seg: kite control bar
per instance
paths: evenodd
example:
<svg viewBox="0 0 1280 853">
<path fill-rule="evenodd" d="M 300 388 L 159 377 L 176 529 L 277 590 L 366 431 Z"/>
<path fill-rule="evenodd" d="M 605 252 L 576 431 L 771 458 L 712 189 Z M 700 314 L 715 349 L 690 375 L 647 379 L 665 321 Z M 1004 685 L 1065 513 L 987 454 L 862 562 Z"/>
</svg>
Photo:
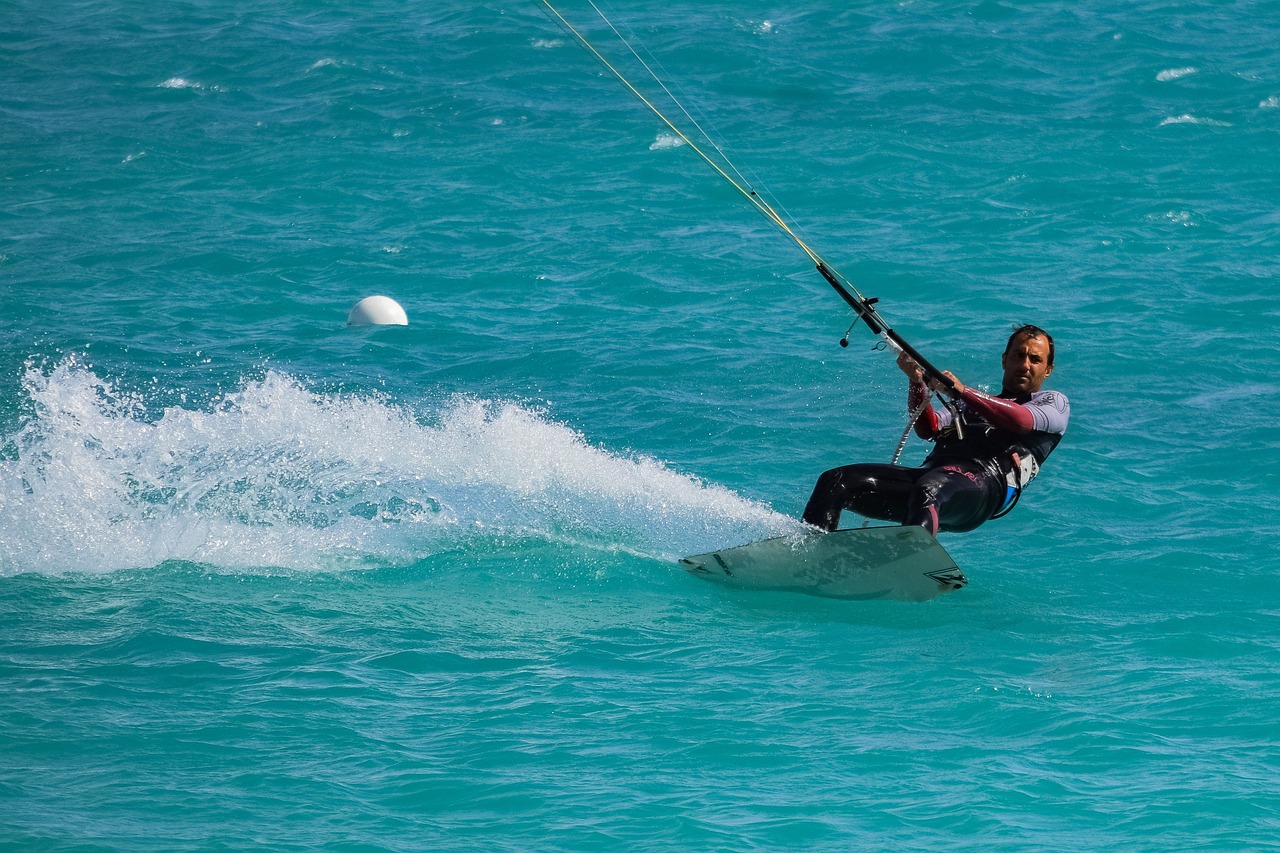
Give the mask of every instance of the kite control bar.
<svg viewBox="0 0 1280 853">
<path fill-rule="evenodd" d="M 875 298 L 868 298 L 853 294 L 824 262 L 818 261 L 817 268 L 820 273 L 872 332 L 883 337 L 899 350 L 907 355 L 920 367 L 927 377 L 937 382 L 944 388 L 950 391 L 955 389 L 954 381 L 933 365 L 889 326 L 874 308 Z"/>
</svg>

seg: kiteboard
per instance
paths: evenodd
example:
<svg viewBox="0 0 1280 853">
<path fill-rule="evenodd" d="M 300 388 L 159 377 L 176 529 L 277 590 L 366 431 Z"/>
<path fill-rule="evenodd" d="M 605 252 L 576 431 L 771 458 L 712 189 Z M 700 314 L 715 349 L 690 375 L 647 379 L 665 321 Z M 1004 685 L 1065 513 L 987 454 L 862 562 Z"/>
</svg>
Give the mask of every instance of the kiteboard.
<svg viewBox="0 0 1280 853">
<path fill-rule="evenodd" d="M 825 597 L 848 599 L 889 599 L 924 601 L 965 586 L 968 580 L 937 540 L 920 526 L 874 527 L 774 538 L 706 554 L 683 558 L 680 563 L 692 574 L 735 587 L 752 589 L 792 591 Z"/>
</svg>

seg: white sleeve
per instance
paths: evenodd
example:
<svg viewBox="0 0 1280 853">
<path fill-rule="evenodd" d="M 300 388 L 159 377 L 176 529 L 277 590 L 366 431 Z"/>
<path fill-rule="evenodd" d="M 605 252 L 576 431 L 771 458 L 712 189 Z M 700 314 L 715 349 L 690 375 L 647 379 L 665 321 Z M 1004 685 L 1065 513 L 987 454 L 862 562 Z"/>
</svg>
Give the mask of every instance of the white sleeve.
<svg viewBox="0 0 1280 853">
<path fill-rule="evenodd" d="M 1065 434 L 1070 414 L 1069 398 L 1057 391 L 1041 391 L 1033 394 L 1031 400 L 1025 405 L 1032 413 L 1035 430 L 1056 434 Z"/>
</svg>

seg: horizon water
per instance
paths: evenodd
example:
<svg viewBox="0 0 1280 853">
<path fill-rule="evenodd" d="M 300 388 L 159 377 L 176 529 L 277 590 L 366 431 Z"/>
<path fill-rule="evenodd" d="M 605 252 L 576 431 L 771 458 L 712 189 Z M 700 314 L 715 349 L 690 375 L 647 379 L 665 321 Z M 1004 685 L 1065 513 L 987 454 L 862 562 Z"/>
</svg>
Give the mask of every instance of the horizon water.
<svg viewBox="0 0 1280 853">
<path fill-rule="evenodd" d="M 0 324 L 0 850 L 774 850 L 1260 850 L 1280 848 L 1280 584 L 1277 580 L 1277 251 L 1280 247 L 1280 66 L 1270 3 L 904 2 L 811 5 L 640 3 L 604 8 L 760 191 L 934 363 L 983 388 L 999 381 L 999 354 L 1012 324 L 1033 321 L 1056 337 L 1055 387 L 1073 401 L 1069 432 L 1011 516 L 941 540 L 970 579 L 967 588 L 926 603 L 846 601 L 722 588 L 681 571 L 679 556 L 793 532 L 815 477 L 836 464 L 890 459 L 906 420 L 903 376 L 864 327 L 837 343 L 854 318 L 788 238 L 751 208 L 545 14 L 540 4 L 69 3 L 16 2 L 0 12 Z M 400 301 L 409 326 L 347 328 L 346 311 L 372 293 Z M 558 7 L 614 60 L 628 60 L 587 3 Z M 903 461 L 920 462 L 928 447 L 912 439 Z"/>
</svg>

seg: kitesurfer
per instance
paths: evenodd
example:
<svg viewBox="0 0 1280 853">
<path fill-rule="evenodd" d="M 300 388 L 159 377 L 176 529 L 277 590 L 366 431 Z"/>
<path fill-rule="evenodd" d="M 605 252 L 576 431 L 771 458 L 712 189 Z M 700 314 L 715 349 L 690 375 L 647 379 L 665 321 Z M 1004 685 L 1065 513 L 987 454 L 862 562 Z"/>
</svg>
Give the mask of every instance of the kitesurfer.
<svg viewBox="0 0 1280 853">
<path fill-rule="evenodd" d="M 925 405 L 915 423 L 916 434 L 936 445 L 920 467 L 867 463 L 833 468 L 820 476 L 803 514 L 804 521 L 828 532 L 837 529 L 842 510 L 850 509 L 866 517 L 924 527 L 931 533 L 968 531 L 1008 512 L 1066 431 L 1070 403 L 1062 393 L 1041 388 L 1055 366 L 1053 337 L 1035 325 L 1015 327 L 1002 356 L 1003 382 L 1000 394 L 994 397 L 962 384 L 949 371 L 942 374 L 955 384 L 949 388 L 937 381 L 927 384 L 921 367 L 905 353 L 899 355 L 898 366 L 909 378 L 908 407 L 913 412 L 926 401 L 930 387 L 951 397 L 952 405 L 939 411 Z"/>
</svg>

